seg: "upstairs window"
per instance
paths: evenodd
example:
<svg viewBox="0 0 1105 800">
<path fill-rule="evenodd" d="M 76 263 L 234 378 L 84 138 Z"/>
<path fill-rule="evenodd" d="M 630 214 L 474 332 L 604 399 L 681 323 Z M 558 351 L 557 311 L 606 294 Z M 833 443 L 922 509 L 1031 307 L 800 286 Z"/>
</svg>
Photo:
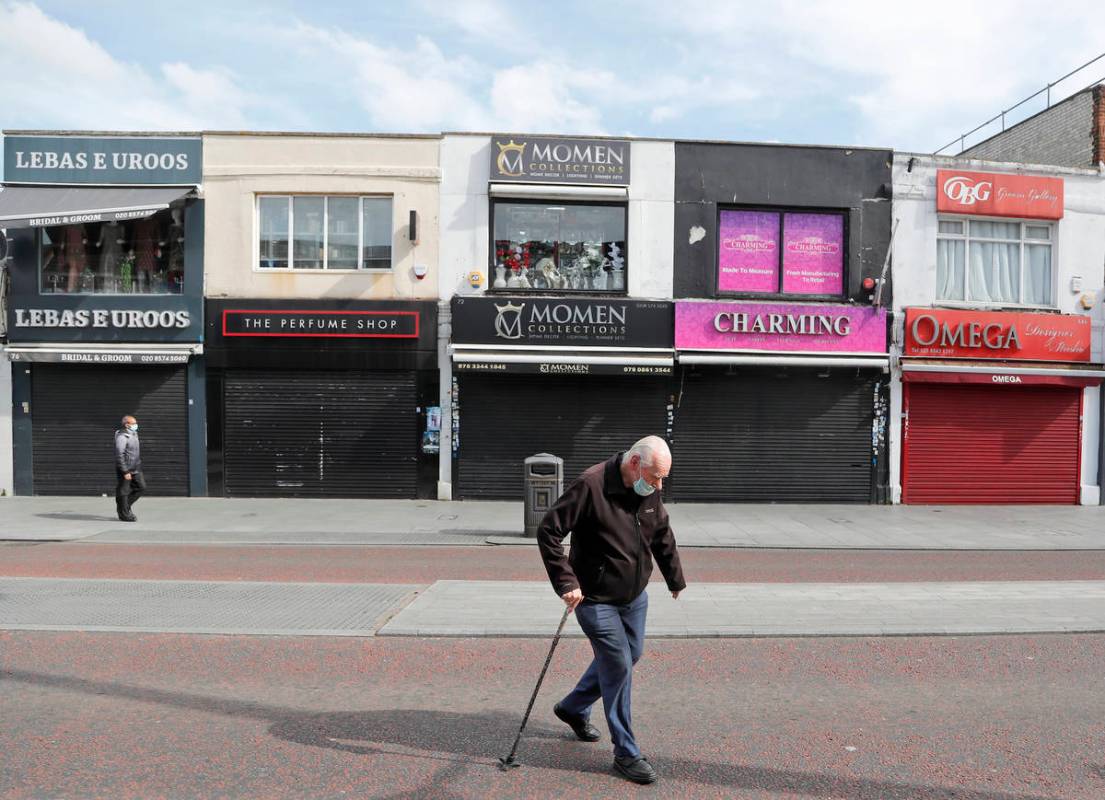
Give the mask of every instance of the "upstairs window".
<svg viewBox="0 0 1105 800">
<path fill-rule="evenodd" d="M 92 294 L 181 294 L 183 289 L 185 266 L 185 241 L 184 206 L 179 204 L 144 218 L 134 220 L 44 227 L 37 237 L 41 293 Z"/>
<path fill-rule="evenodd" d="M 940 219 L 938 224 L 936 301 L 1048 307 L 1053 307 L 1053 224 L 1032 221 L 1005 221 L 953 219 Z"/>
<path fill-rule="evenodd" d="M 493 205 L 492 289 L 515 291 L 598 292 L 625 293 L 627 285 L 626 230 L 626 206 L 622 204 L 591 204 L 560 202 L 495 201 Z"/>
<path fill-rule="evenodd" d="M 288 196 L 265 195 L 258 197 L 259 256 L 258 267 L 263 270 L 389 270 L 392 265 L 392 201 L 391 197 L 302 195 Z"/>
<path fill-rule="evenodd" d="M 717 289 L 718 295 L 780 295 L 836 298 L 843 295 L 845 284 L 845 226 L 843 213 L 738 209 L 728 209 L 719 211 Z"/>
</svg>

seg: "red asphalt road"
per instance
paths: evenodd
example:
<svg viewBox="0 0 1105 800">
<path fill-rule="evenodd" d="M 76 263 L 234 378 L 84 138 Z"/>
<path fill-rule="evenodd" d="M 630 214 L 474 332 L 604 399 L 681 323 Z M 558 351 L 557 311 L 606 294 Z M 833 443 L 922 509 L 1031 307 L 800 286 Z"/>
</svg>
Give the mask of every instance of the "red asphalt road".
<svg viewBox="0 0 1105 800">
<path fill-rule="evenodd" d="M 1105 796 L 1105 635 L 979 637 L 686 640 L 650 641 L 634 678 L 634 719 L 639 740 L 663 776 L 660 786 L 638 788 L 611 774 L 608 738 L 597 744 L 578 743 L 550 713 L 551 704 L 570 687 L 589 657 L 585 641 L 565 640 L 555 658 L 519 755 L 524 767 L 506 774 L 495 768 L 495 758 L 508 750 L 547 647 L 543 640 L 350 639 L 20 632 L 0 632 L 0 798 L 34 798 L 412 798 L 846 798 L 852 800 L 1036 800 L 1042 798 L 1097 800 Z"/>
<path fill-rule="evenodd" d="M 0 576 L 25 577 L 398 583 L 429 583 L 441 579 L 496 580 L 545 580 L 545 575 L 535 546 L 466 547 L 212 546 L 76 543 L 0 544 Z M 1023 580 L 1105 580 L 1105 551 L 987 551 L 928 552 L 924 551 L 753 550 L 686 548 L 680 552 L 689 582 L 853 582 Z"/>
</svg>

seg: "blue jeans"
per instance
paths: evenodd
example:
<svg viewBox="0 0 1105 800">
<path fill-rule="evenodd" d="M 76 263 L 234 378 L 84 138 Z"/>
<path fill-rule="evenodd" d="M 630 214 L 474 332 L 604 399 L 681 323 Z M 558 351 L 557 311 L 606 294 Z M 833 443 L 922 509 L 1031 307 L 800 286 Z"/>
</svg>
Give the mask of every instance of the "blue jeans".
<svg viewBox="0 0 1105 800">
<path fill-rule="evenodd" d="M 647 593 L 643 592 L 627 605 L 613 605 L 584 601 L 574 610 L 580 625 L 592 645 L 594 658 L 574 689 L 559 704 L 565 712 L 588 720 L 593 703 L 602 698 L 615 755 L 621 757 L 637 757 L 641 754 L 634 737 L 631 725 L 631 687 L 633 666 L 642 656 L 648 601 Z"/>
</svg>

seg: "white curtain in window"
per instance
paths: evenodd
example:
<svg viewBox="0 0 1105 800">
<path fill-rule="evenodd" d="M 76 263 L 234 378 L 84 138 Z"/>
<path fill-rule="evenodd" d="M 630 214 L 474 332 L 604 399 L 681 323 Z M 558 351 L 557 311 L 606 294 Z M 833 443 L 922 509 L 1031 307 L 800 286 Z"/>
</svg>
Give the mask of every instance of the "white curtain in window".
<svg viewBox="0 0 1105 800">
<path fill-rule="evenodd" d="M 965 242 L 961 240 L 938 239 L 937 282 L 936 296 L 938 300 L 961 301 L 965 299 L 964 277 L 965 265 Z"/>
<path fill-rule="evenodd" d="M 1025 295 L 1024 302 L 1028 304 L 1051 305 L 1051 247 L 1047 245 L 1026 245 L 1025 284 Z"/>
<path fill-rule="evenodd" d="M 970 300 L 994 303 L 1018 303 L 1020 291 L 1020 244 L 972 241 L 970 251 Z"/>
</svg>

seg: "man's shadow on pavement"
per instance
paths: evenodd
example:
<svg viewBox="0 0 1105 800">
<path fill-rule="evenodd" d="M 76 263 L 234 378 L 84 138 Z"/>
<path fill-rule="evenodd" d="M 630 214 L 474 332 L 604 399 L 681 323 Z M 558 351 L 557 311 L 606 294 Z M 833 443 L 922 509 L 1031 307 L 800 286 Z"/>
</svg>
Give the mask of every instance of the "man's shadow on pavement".
<svg viewBox="0 0 1105 800">
<path fill-rule="evenodd" d="M 55 512 L 53 513 L 42 513 L 34 514 L 35 517 L 68 521 L 88 521 L 107 522 L 118 521 L 117 515 L 93 515 L 71 512 Z"/>
<path fill-rule="evenodd" d="M 301 745 L 331 749 L 357 754 L 380 754 L 440 761 L 448 764 L 432 776 L 433 784 L 444 791 L 443 782 L 460 776 L 471 767 L 497 768 L 497 757 L 505 755 L 521 721 L 519 716 L 503 712 L 467 713 L 419 709 L 389 709 L 352 712 L 307 712 L 255 702 L 19 670 L 2 670 L 0 680 L 95 695 L 103 695 L 173 707 L 271 722 L 268 732 L 276 738 Z M 683 780 L 730 789 L 856 800 L 1053 800 L 1045 796 L 916 784 L 681 758 L 656 758 L 665 781 Z M 570 732 L 541 726 L 528 729 L 519 753 L 519 762 L 529 767 L 574 772 L 610 772 L 608 750 L 566 764 L 562 751 L 554 752 L 535 743 L 534 739 L 572 739 Z"/>
</svg>

